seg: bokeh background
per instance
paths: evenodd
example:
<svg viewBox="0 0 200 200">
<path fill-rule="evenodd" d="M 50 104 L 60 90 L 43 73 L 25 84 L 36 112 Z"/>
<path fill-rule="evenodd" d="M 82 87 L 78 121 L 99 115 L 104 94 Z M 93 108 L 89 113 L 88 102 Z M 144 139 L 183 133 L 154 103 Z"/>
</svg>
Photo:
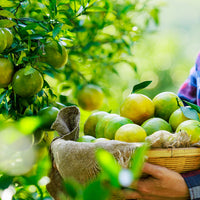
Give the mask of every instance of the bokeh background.
<svg viewBox="0 0 200 200">
<path fill-rule="evenodd" d="M 200 49 L 199 45 L 200 25 L 200 14 L 198 11 L 200 4 L 198 0 L 189 1 L 187 0 L 169 0 L 164 2 L 163 6 L 160 11 L 160 24 L 155 33 L 151 34 L 141 40 L 135 50 L 135 53 L 140 73 L 143 79 L 153 78 L 154 84 L 152 84 L 153 91 L 148 95 L 155 95 L 156 92 L 164 91 L 167 90 L 176 92 L 182 83 L 187 77 L 189 73 L 190 68 L 194 65 L 198 52 Z"/>
<path fill-rule="evenodd" d="M 119 112 L 119 106 L 124 97 L 130 93 L 133 85 L 146 80 L 152 80 L 152 83 L 145 89 L 140 92 L 152 98 L 158 93 L 166 91 L 171 91 L 176 93 L 181 85 L 188 76 L 191 68 L 195 63 L 196 58 L 200 49 L 199 45 L 200 25 L 200 14 L 198 10 L 200 5 L 200 1 L 196 0 L 191 1 L 185 0 L 169 0 L 160 2 L 161 6 L 159 13 L 159 25 L 152 24 L 149 28 L 149 30 L 135 45 L 133 50 L 134 60 L 137 67 L 136 71 L 126 64 L 118 64 L 117 69 L 119 75 L 104 74 L 106 82 L 103 83 L 107 88 L 110 87 L 110 94 L 112 98 L 107 97 L 108 101 L 106 105 L 102 109 L 107 110 L 111 110 L 114 112 Z"/>
</svg>

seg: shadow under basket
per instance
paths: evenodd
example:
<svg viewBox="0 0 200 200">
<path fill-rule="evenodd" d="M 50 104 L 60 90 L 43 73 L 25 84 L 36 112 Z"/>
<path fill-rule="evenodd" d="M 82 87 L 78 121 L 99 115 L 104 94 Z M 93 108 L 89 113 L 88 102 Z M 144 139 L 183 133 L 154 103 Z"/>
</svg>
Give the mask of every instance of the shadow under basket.
<svg viewBox="0 0 200 200">
<path fill-rule="evenodd" d="M 200 169 L 200 148 L 191 147 L 187 148 L 168 148 L 166 149 L 156 148 L 149 150 L 147 157 L 148 156 L 147 162 L 165 167 L 174 171 L 179 172 L 177 173 L 182 173 L 195 170 Z"/>
</svg>

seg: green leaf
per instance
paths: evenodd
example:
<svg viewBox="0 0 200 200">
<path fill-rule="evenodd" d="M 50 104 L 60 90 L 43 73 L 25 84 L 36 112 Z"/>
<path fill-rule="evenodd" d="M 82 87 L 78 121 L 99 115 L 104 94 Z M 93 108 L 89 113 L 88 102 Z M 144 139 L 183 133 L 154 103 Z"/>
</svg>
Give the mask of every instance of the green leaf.
<svg viewBox="0 0 200 200">
<path fill-rule="evenodd" d="M 62 28 L 63 24 L 61 23 L 57 24 L 56 24 L 53 30 L 53 38 L 54 38 L 58 35 Z"/>
<path fill-rule="evenodd" d="M 142 168 L 145 160 L 145 157 L 149 148 L 149 145 L 145 143 L 140 147 L 137 147 L 133 154 L 132 153 L 131 162 L 131 170 L 133 174 L 134 180 L 137 180 L 140 176 L 142 172 Z"/>
<path fill-rule="evenodd" d="M 88 3 L 89 5 L 87 6 L 90 6 L 99 0 L 89 0 Z"/>
<path fill-rule="evenodd" d="M 109 188 L 103 185 L 100 179 L 97 179 L 95 180 L 86 187 L 83 192 L 83 200 L 94 200 L 94 196 L 95 198 L 95 200 L 103 200 L 108 199 L 108 198 L 110 194 Z"/>
<path fill-rule="evenodd" d="M 1 0 L 0 3 L 0 7 L 5 7 L 5 8 L 9 7 L 13 7 L 15 4 L 12 2 L 8 0 Z"/>
<path fill-rule="evenodd" d="M 192 103 L 185 100 L 182 100 L 192 108 L 195 109 L 199 114 L 200 112 L 200 106 L 197 105 Z"/>
<path fill-rule="evenodd" d="M 8 92 L 8 90 L 5 91 L 0 94 L 0 105 L 7 94 Z"/>
<path fill-rule="evenodd" d="M 0 173 L 0 189 L 5 189 L 9 187 L 9 184 L 10 186 L 13 180 L 13 177 L 9 176 L 5 174 Z"/>
<path fill-rule="evenodd" d="M 194 109 L 190 107 L 185 107 L 181 106 L 180 108 L 184 115 L 186 117 L 190 119 L 196 120 L 199 121 L 199 119 L 198 112 Z"/>
<path fill-rule="evenodd" d="M 16 19 L 16 18 L 13 13 L 12 13 L 7 10 L 0 10 L 0 16 L 3 16 L 4 17 Z"/>
<path fill-rule="evenodd" d="M 146 81 L 142 82 L 138 84 L 134 85 L 131 93 L 134 93 L 145 88 L 149 85 L 150 85 L 152 81 Z"/>
<path fill-rule="evenodd" d="M 0 28 L 10 28 L 16 25 L 16 23 L 10 20 L 6 19 L 1 19 L 0 22 Z"/>
<path fill-rule="evenodd" d="M 29 65 L 29 66 L 26 67 L 24 73 L 25 77 L 26 76 L 30 74 L 34 73 L 35 69 Z"/>
<path fill-rule="evenodd" d="M 67 179 L 66 181 L 65 179 L 64 186 L 65 190 L 69 196 L 73 199 L 76 199 L 80 194 L 82 190 L 82 187 L 81 186 L 76 180 L 72 179 Z"/>
<path fill-rule="evenodd" d="M 112 154 L 107 151 L 103 149 L 98 149 L 96 152 L 96 157 L 97 161 L 101 168 L 103 172 L 104 173 L 108 176 L 111 184 L 112 185 L 115 187 L 119 188 L 119 182 L 118 178 L 121 168 L 121 167 Z"/>
</svg>

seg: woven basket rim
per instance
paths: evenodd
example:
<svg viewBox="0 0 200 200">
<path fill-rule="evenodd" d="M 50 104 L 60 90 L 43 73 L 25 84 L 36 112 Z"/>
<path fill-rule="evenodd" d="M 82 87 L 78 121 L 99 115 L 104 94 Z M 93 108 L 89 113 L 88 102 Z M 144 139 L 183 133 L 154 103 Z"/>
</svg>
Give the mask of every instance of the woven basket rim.
<svg viewBox="0 0 200 200">
<path fill-rule="evenodd" d="M 153 148 L 149 150 L 147 154 L 148 158 L 158 157 L 162 158 L 160 157 L 183 157 L 196 156 L 200 156 L 200 148 L 196 147 L 189 147 L 187 148 Z"/>
</svg>

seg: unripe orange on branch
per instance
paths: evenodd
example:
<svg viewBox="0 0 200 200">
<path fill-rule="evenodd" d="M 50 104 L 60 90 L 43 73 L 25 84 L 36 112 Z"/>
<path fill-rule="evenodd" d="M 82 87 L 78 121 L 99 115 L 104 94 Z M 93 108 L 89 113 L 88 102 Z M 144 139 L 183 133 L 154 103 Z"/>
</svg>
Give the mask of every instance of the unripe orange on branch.
<svg viewBox="0 0 200 200">
<path fill-rule="evenodd" d="M 43 78 L 40 72 L 37 70 L 33 68 L 23 68 L 19 70 L 14 74 L 12 82 L 13 89 L 15 92 L 17 94 L 22 97 L 30 97 L 36 94 L 42 89 L 43 85 Z"/>
<path fill-rule="evenodd" d="M 14 67 L 12 63 L 9 59 L 5 58 L 0 58 L 0 88 L 4 88 L 8 86 L 11 83 L 13 74 L 14 72 Z"/>
<path fill-rule="evenodd" d="M 40 59 L 40 61 L 44 62 L 48 64 L 57 69 L 62 67 L 67 63 L 68 59 L 68 52 L 66 48 L 59 42 L 58 44 L 57 42 L 53 40 L 49 40 L 44 46 L 44 50 L 43 54 Z"/>
<path fill-rule="evenodd" d="M 78 91 L 78 95 L 77 97 L 79 106 L 83 109 L 86 110 L 90 111 L 99 109 L 102 105 L 103 104 L 104 94 L 101 88 L 97 85 L 92 84 L 88 84 L 84 86 Z"/>
</svg>

